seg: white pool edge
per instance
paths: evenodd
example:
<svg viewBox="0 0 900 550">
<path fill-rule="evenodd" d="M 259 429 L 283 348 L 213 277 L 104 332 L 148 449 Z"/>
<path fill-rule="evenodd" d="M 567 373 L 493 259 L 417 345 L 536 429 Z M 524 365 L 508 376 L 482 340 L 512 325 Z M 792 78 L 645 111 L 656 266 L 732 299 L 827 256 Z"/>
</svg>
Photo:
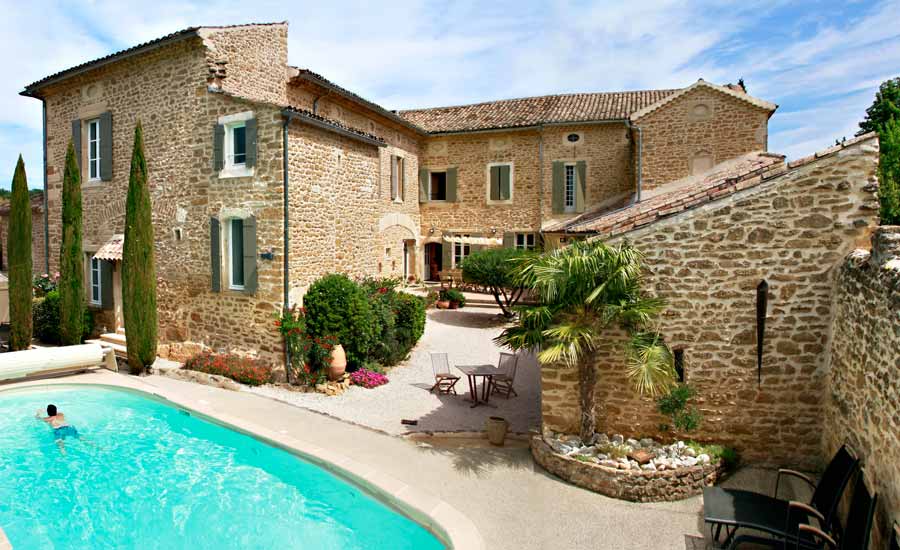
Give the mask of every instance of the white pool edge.
<svg viewBox="0 0 900 550">
<path fill-rule="evenodd" d="M 191 401 L 164 388 L 151 385 L 139 379 L 111 373 L 98 382 L 79 381 L 79 376 L 57 379 L 37 380 L 0 386 L 0 396 L 4 391 L 32 387 L 68 385 L 117 388 L 146 394 L 150 398 L 159 397 L 204 419 L 258 439 L 267 444 L 282 448 L 327 470 L 372 493 L 386 504 L 395 508 L 433 533 L 453 550 L 484 550 L 485 545 L 480 533 L 472 521 L 453 506 L 438 497 L 340 453 L 267 428 L 232 415 L 219 412 L 201 402 Z M 0 550 L 12 550 L 11 544 L 0 529 Z"/>
</svg>

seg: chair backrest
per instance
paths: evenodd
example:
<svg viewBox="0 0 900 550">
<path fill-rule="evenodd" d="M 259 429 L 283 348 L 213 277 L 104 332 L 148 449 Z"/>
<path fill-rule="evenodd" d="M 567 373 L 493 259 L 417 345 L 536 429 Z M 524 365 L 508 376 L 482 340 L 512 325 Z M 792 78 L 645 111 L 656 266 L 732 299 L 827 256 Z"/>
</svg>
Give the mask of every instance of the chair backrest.
<svg viewBox="0 0 900 550">
<path fill-rule="evenodd" d="M 841 539 L 841 550 L 861 550 L 869 548 L 869 542 L 877 499 L 877 495 L 870 494 L 866 486 L 862 475 L 859 475 L 856 484 L 851 502 L 851 506 L 847 518 L 847 524 Z"/>
<path fill-rule="evenodd" d="M 501 352 L 498 364 L 498 369 L 511 379 L 509 380 L 514 380 L 517 368 L 518 355 L 509 353 Z"/>
<path fill-rule="evenodd" d="M 837 452 L 825 470 L 813 493 L 810 504 L 823 514 L 827 526 L 829 530 L 835 517 L 838 505 L 844 492 L 852 477 L 859 467 L 859 460 L 851 454 L 847 446 L 843 445 Z"/>
<path fill-rule="evenodd" d="M 433 370 L 435 376 L 442 374 L 450 374 L 450 367 L 447 353 L 431 353 L 431 358 Z"/>
</svg>

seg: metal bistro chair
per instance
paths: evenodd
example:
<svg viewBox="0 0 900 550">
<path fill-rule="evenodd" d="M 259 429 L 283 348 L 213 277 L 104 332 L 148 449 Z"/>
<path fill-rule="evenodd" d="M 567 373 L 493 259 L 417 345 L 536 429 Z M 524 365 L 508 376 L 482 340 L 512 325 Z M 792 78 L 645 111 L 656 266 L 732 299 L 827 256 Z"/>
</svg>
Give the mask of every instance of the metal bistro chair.
<svg viewBox="0 0 900 550">
<path fill-rule="evenodd" d="M 435 381 L 434 385 L 430 388 L 429 393 L 437 389 L 439 394 L 452 394 L 457 395 L 455 388 L 456 383 L 459 381 L 460 377 L 451 372 L 447 353 L 431 353 L 431 359 Z"/>
<path fill-rule="evenodd" d="M 497 393 L 503 395 L 508 399 L 511 393 L 513 395 L 518 396 L 513 387 L 517 370 L 518 354 L 501 353 L 498 365 L 499 374 L 493 376 L 491 380 L 492 389 L 492 393 Z"/>
</svg>

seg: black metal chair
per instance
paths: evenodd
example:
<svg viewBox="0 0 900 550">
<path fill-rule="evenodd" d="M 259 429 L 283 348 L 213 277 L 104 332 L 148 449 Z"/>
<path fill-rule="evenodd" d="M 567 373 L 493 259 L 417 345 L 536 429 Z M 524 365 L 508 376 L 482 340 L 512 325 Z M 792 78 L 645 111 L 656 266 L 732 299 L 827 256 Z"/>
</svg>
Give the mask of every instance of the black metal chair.
<svg viewBox="0 0 900 550">
<path fill-rule="evenodd" d="M 774 537 L 783 548 L 787 541 L 792 544 L 797 540 L 799 524 L 809 524 L 814 517 L 826 532 L 839 533 L 841 528 L 836 520 L 837 506 L 854 473 L 859 469 L 859 461 L 845 445 L 840 448 L 824 471 L 818 484 L 807 476 L 793 470 L 780 469 L 776 481 L 776 493 L 772 496 L 748 491 L 711 487 L 704 489 L 704 520 L 712 527 L 714 539 L 718 539 L 724 526 L 727 534 L 724 544 L 732 548 L 744 542 L 749 542 L 750 536 L 734 537 L 740 529 L 751 529 L 764 532 Z M 790 476 L 802 480 L 814 489 L 809 503 L 779 499 L 777 495 L 782 476 Z"/>
<path fill-rule="evenodd" d="M 832 536 L 813 526 L 801 523 L 798 527 L 801 535 L 797 540 L 796 549 L 803 549 L 864 550 L 869 548 L 869 543 L 877 500 L 877 494 L 871 494 L 866 486 L 862 474 L 857 480 L 852 499 L 845 529 L 839 542 Z"/>
</svg>

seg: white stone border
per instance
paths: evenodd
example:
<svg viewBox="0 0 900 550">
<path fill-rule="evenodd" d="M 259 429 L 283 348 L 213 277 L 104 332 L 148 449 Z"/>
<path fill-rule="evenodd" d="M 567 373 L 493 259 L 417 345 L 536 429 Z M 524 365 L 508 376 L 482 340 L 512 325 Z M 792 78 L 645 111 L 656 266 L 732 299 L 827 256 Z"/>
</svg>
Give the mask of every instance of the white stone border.
<svg viewBox="0 0 900 550">
<path fill-rule="evenodd" d="M 12 550 L 12 546 L 1 527 L 0 529 L 0 550 Z"/>
<path fill-rule="evenodd" d="M 266 444 L 283 449 L 340 477 L 377 498 L 427 529 L 451 550 L 485 550 L 485 544 L 481 535 L 471 520 L 451 505 L 436 496 L 408 484 L 346 456 L 306 441 L 282 434 L 229 414 L 214 411 L 211 406 L 201 401 L 187 404 L 184 399 L 163 388 L 143 384 L 140 379 L 134 380 L 125 378 L 121 380 L 110 379 L 100 383 L 89 383 L 63 379 L 35 381 L 11 384 L 0 389 L 0 397 L 7 390 L 65 385 L 72 386 L 88 386 L 123 390 L 143 394 L 146 398 L 163 400 L 171 406 L 182 408 L 202 419 L 252 437 Z M 11 550 L 11 546 L 3 547 L 4 538 L 0 538 L 0 550 Z"/>
</svg>

